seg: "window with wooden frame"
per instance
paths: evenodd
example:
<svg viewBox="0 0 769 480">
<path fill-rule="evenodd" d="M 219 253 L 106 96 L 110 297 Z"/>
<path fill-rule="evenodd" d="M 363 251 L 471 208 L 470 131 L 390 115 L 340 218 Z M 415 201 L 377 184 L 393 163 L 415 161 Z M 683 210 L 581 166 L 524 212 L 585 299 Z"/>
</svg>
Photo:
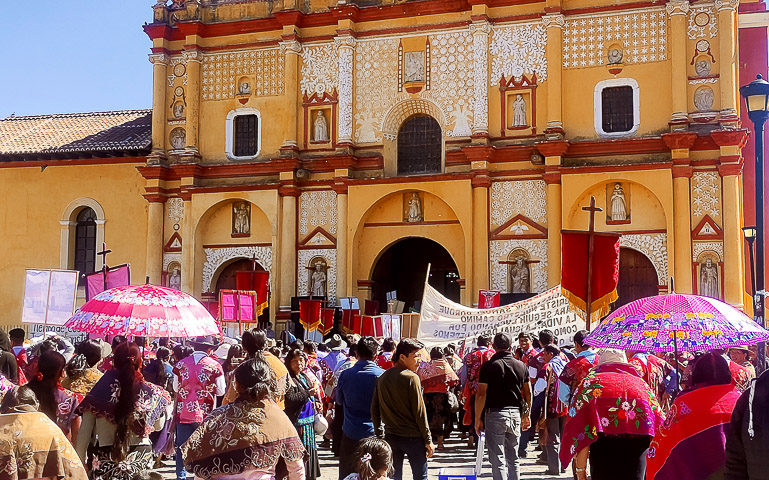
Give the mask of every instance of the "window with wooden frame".
<svg viewBox="0 0 769 480">
<path fill-rule="evenodd" d="M 602 125 L 604 132 L 610 133 L 623 132 L 627 132 L 631 130 L 634 122 L 633 105 L 633 90 L 631 86 L 606 87 L 601 91 L 602 99 Z"/>
<path fill-rule="evenodd" d="M 254 156 L 258 150 L 258 124 L 259 120 L 257 115 L 252 114 L 250 115 L 239 115 L 234 118 L 234 137 L 233 141 L 234 145 L 233 152 L 235 156 L 239 157 Z"/>
<path fill-rule="evenodd" d="M 397 140 L 398 156 L 397 165 L 398 175 L 406 175 L 436 173 L 441 173 L 442 153 L 443 148 L 441 128 L 436 120 L 429 116 L 418 114 L 411 117 L 404 122 L 399 131 Z"/>
<path fill-rule="evenodd" d="M 96 215 L 93 209 L 86 207 L 78 213 L 76 221 L 75 232 L 75 248 L 74 269 L 80 272 L 81 276 L 95 272 L 96 252 L 96 232 L 97 228 L 96 219 Z"/>
</svg>

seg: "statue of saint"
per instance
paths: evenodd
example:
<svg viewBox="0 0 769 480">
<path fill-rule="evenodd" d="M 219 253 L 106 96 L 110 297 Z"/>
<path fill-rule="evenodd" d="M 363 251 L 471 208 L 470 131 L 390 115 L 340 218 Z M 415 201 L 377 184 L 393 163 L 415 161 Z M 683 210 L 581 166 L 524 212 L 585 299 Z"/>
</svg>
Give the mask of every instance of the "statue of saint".
<svg viewBox="0 0 769 480">
<path fill-rule="evenodd" d="M 246 203 L 242 203 L 237 206 L 233 207 L 234 220 L 233 225 L 233 234 L 250 234 L 250 220 L 249 216 L 248 207 Z"/>
<path fill-rule="evenodd" d="M 319 142 L 329 142 L 328 125 L 322 110 L 318 110 L 315 118 L 313 127 L 314 133 L 314 141 Z"/>
<path fill-rule="evenodd" d="M 323 270 L 323 264 L 319 262 L 315 264 L 315 268 L 311 276 L 311 288 L 310 288 L 312 296 L 326 296 L 326 288 L 327 278 L 326 274 Z"/>
<path fill-rule="evenodd" d="M 251 90 L 249 82 L 244 81 L 239 84 L 238 93 L 241 94 L 245 95 L 250 94 Z"/>
<path fill-rule="evenodd" d="M 713 263 L 711 258 L 707 258 L 704 264 L 701 265 L 700 270 L 700 277 L 699 294 L 703 296 L 719 299 L 718 272 L 717 266 Z"/>
<path fill-rule="evenodd" d="M 174 267 L 173 271 L 168 281 L 168 287 L 177 290 L 181 290 L 181 279 L 180 270 L 178 267 Z"/>
<path fill-rule="evenodd" d="M 526 103 L 522 95 L 518 94 L 513 104 L 513 127 L 528 126 L 526 115 Z"/>
<path fill-rule="evenodd" d="M 424 81 L 424 52 L 420 51 L 415 52 L 408 52 L 404 53 L 404 83 Z"/>
<path fill-rule="evenodd" d="M 515 260 L 515 264 L 512 266 L 511 273 L 511 293 L 530 293 L 529 268 L 525 258 L 521 256 Z"/>
<path fill-rule="evenodd" d="M 411 196 L 408 202 L 408 209 L 407 222 L 412 223 L 419 222 L 423 221 L 422 209 L 419 197 L 415 191 Z"/>
<path fill-rule="evenodd" d="M 174 118 L 183 118 L 184 116 L 184 104 L 182 103 L 176 103 L 173 108 L 173 112 Z"/>
<path fill-rule="evenodd" d="M 611 209 L 611 221 L 625 221 L 628 217 L 624 191 L 620 183 L 616 183 L 610 199 Z"/>
</svg>

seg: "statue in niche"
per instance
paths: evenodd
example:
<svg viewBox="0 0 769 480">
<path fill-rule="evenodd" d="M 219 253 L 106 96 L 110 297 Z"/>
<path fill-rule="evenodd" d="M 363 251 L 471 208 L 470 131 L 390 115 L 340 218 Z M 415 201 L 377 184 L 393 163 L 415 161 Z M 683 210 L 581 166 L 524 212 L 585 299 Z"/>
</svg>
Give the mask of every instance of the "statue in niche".
<svg viewBox="0 0 769 480">
<path fill-rule="evenodd" d="M 173 108 L 173 116 L 178 119 L 184 117 L 184 104 L 180 102 L 180 103 L 175 104 Z"/>
<path fill-rule="evenodd" d="M 251 93 L 251 89 L 250 85 L 248 81 L 242 81 L 239 85 L 238 89 L 238 93 L 243 95 L 247 95 Z"/>
<path fill-rule="evenodd" d="M 424 81 L 424 52 L 420 51 L 414 52 L 404 52 L 404 83 Z"/>
<path fill-rule="evenodd" d="M 696 74 L 700 77 L 704 77 L 710 75 L 711 69 L 711 61 L 704 59 L 698 60 L 695 64 L 695 70 Z"/>
<path fill-rule="evenodd" d="M 233 235 L 250 235 L 250 205 L 245 202 L 238 204 L 233 204 Z"/>
<path fill-rule="evenodd" d="M 700 277 L 699 294 L 703 296 L 719 299 L 718 274 L 718 268 L 713 262 L 711 258 L 707 258 L 704 263 L 700 267 Z"/>
<path fill-rule="evenodd" d="M 511 293 L 530 293 L 530 283 L 529 278 L 530 274 L 528 264 L 525 257 L 519 255 L 516 259 L 511 269 L 510 276 L 511 274 Z"/>
<path fill-rule="evenodd" d="M 186 131 L 182 128 L 175 128 L 171 133 L 170 138 L 170 142 L 173 149 L 181 149 L 185 148 L 186 144 Z"/>
<path fill-rule="evenodd" d="M 611 210 L 611 221 L 624 221 L 628 218 L 626 202 L 624 191 L 620 183 L 616 183 L 610 198 Z"/>
<path fill-rule="evenodd" d="M 526 102 L 521 94 L 517 94 L 515 100 L 512 105 L 513 109 L 513 127 L 528 126 L 526 115 Z"/>
<path fill-rule="evenodd" d="M 407 222 L 414 223 L 423 221 L 423 217 L 422 208 L 418 193 L 414 192 L 411 195 L 408 201 L 408 207 Z"/>
<path fill-rule="evenodd" d="M 326 296 L 326 290 L 327 276 L 324 270 L 324 265 L 321 261 L 314 264 L 314 270 L 311 276 L 310 287 L 310 292 L 312 296 Z"/>
<path fill-rule="evenodd" d="M 174 266 L 171 274 L 168 281 L 168 287 L 177 290 L 181 290 L 181 280 L 180 269 L 178 266 Z"/>
<path fill-rule="evenodd" d="M 318 110 L 315 118 L 313 126 L 314 136 L 314 141 L 319 142 L 329 142 L 328 128 L 328 124 L 324 114 L 322 110 Z"/>
<path fill-rule="evenodd" d="M 451 119 L 454 123 L 454 126 L 452 130 L 452 136 L 471 136 L 471 130 L 470 121 L 471 116 L 466 107 L 457 105 L 451 113 Z"/>
<path fill-rule="evenodd" d="M 609 64 L 617 64 L 621 63 L 623 57 L 623 53 L 621 49 L 617 48 L 613 48 L 608 51 L 607 58 Z"/>
<path fill-rule="evenodd" d="M 700 111 L 706 111 L 710 110 L 713 106 L 714 100 L 714 93 L 712 89 L 708 87 L 700 87 L 695 91 L 693 100 L 696 108 Z"/>
</svg>

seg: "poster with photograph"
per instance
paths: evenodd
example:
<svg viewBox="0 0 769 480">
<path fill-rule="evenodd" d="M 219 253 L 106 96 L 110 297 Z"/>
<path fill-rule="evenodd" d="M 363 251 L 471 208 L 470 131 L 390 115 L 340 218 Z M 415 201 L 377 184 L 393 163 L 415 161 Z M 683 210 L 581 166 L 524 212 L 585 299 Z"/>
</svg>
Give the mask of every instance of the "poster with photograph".
<svg viewBox="0 0 769 480">
<path fill-rule="evenodd" d="M 58 270 L 30 270 L 26 270 L 24 298 L 22 310 L 22 323 L 33 323 L 57 326 L 63 326 L 74 312 L 76 297 L 78 277 L 78 271 Z"/>
</svg>

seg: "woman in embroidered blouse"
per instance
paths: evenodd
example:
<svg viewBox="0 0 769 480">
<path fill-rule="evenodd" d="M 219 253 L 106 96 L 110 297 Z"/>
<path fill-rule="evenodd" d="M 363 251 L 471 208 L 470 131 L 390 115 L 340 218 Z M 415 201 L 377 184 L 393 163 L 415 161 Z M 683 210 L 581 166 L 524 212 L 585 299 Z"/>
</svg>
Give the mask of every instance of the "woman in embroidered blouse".
<svg viewBox="0 0 769 480">
<path fill-rule="evenodd" d="M 313 480 L 320 476 L 320 471 L 314 427 L 315 414 L 320 411 L 319 394 L 318 389 L 304 372 L 306 365 L 306 357 L 303 351 L 298 349 L 292 349 L 285 358 L 285 362 L 290 377 L 288 390 L 285 397 L 285 412 L 295 427 L 309 455 L 306 459 L 305 470 L 307 480 Z"/>
<path fill-rule="evenodd" d="M 76 393 L 83 395 L 87 395 L 103 374 L 95 367 L 101 360 L 101 348 L 95 340 L 87 340 L 78 344 L 75 348 L 75 354 L 66 366 L 67 377 L 62 380 L 62 386 Z"/>
<path fill-rule="evenodd" d="M 77 437 L 80 424 L 80 417 L 76 415 L 75 411 L 82 397 L 71 391 L 63 388 L 60 384 L 64 377 L 65 357 L 54 350 L 48 350 L 39 357 L 36 368 L 36 372 L 28 384 L 35 393 L 40 404 L 40 411 L 44 413 L 60 427 L 65 435 L 74 443 Z"/>
<path fill-rule="evenodd" d="M 287 467 L 288 480 L 304 480 L 304 465 L 302 460 L 305 450 L 291 421 L 275 402 L 272 390 L 275 382 L 273 371 L 262 355 L 258 352 L 255 357 L 240 364 L 234 371 L 234 387 L 238 395 L 233 402 L 216 409 L 204 420 L 181 448 L 186 469 L 192 472 L 198 477 L 209 480 L 274 480 L 276 476 L 276 467 L 281 457 Z"/>
<path fill-rule="evenodd" d="M 90 465 L 92 478 L 107 480 L 131 480 L 133 476 L 152 468 L 154 460 L 149 434 L 162 428 L 171 412 L 171 400 L 167 392 L 158 386 L 144 381 L 141 374 L 142 358 L 140 348 L 134 343 L 123 342 L 113 350 L 113 369 L 105 373 L 80 405 L 78 412 L 84 415 L 76 446 L 77 452 L 83 462 Z M 91 458 L 86 461 L 87 452 Z"/>
<path fill-rule="evenodd" d="M 449 436 L 453 428 L 453 420 L 457 415 L 452 413 L 449 401 L 449 389 L 458 383 L 458 377 L 444 356 L 443 349 L 439 347 L 433 347 L 430 352 L 431 362 L 419 368 L 418 372 L 424 392 L 424 397 L 431 433 L 437 440 L 437 449 L 443 449 L 444 438 Z"/>
</svg>

